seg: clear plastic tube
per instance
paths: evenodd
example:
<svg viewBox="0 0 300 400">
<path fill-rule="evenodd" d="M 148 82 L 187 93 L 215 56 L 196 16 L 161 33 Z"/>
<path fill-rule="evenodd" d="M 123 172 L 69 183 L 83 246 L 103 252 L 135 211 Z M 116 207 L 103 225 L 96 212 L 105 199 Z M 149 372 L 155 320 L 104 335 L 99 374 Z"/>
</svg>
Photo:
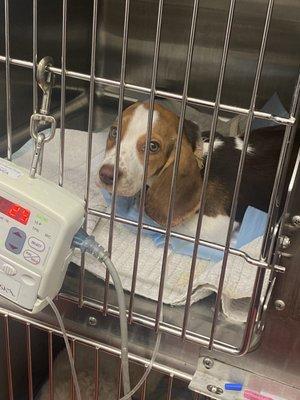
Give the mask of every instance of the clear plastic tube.
<svg viewBox="0 0 300 400">
<path fill-rule="evenodd" d="M 85 251 L 92 255 L 102 263 L 104 263 L 107 267 L 114 283 L 116 291 L 118 304 L 119 308 L 120 330 L 121 334 L 121 351 L 122 373 L 123 382 L 124 390 L 125 395 L 131 391 L 130 386 L 129 368 L 128 353 L 128 332 L 126 311 L 125 298 L 121 281 L 117 272 L 114 266 L 103 247 L 98 244 L 93 237 L 87 237 L 85 244 Z"/>
<path fill-rule="evenodd" d="M 130 386 L 129 366 L 128 355 L 128 336 L 127 321 L 125 299 L 124 293 L 121 281 L 117 271 L 104 248 L 98 244 L 93 236 L 89 236 L 83 229 L 80 229 L 73 239 L 73 247 L 79 248 L 82 252 L 86 252 L 90 254 L 94 257 L 101 263 L 105 264 L 112 278 L 116 290 L 119 309 L 120 326 L 121 336 L 121 351 L 122 373 L 124 392 L 124 396 L 119 400 L 128 400 L 144 383 L 151 371 L 154 363 L 157 356 L 161 340 L 161 332 L 158 332 L 154 350 L 149 364 L 142 377 L 135 387 L 131 391 Z M 162 312 L 161 314 L 161 321 L 162 319 Z"/>
<path fill-rule="evenodd" d="M 79 385 L 75 367 L 75 365 L 68 339 L 66 331 L 60 314 L 59 311 L 54 303 L 50 297 L 46 297 L 46 299 L 48 303 L 51 307 L 54 312 L 60 327 L 64 340 L 68 356 L 71 369 L 72 376 L 76 394 L 77 400 L 82 400 Z"/>
<path fill-rule="evenodd" d="M 149 363 L 149 364 L 140 380 L 132 390 L 121 398 L 120 400 L 127 400 L 131 398 L 131 396 L 135 394 L 145 382 L 153 367 L 155 360 L 157 356 L 161 340 L 161 336 L 162 336 L 161 332 L 159 331 L 157 335 L 157 337 L 155 345 L 151 359 Z"/>
</svg>

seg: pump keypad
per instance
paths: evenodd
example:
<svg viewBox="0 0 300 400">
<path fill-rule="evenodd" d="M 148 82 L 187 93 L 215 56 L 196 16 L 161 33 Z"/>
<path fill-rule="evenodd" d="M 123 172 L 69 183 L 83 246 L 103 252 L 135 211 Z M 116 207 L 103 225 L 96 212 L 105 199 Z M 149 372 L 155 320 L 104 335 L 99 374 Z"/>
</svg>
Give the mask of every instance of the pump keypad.
<svg viewBox="0 0 300 400">
<path fill-rule="evenodd" d="M 20 254 L 23 248 L 24 244 L 26 240 L 26 236 L 25 232 L 20 229 L 16 227 L 12 227 L 9 231 L 5 244 L 6 249 L 15 254 Z"/>
</svg>

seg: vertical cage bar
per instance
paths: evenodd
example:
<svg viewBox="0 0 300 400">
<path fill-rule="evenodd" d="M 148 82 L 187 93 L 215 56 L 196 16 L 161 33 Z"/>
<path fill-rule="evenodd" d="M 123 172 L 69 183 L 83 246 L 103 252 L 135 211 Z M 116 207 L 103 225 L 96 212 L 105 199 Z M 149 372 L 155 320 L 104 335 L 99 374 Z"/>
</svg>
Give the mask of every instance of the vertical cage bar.
<svg viewBox="0 0 300 400">
<path fill-rule="evenodd" d="M 75 389 L 73 377 L 72 373 L 70 373 L 70 384 L 71 400 L 75 400 Z M 74 360 L 74 366 L 75 364 L 76 351 L 75 348 L 76 348 L 75 341 L 73 340 L 71 340 L 71 344 L 70 346 L 72 354 L 72 356 Z"/>
<path fill-rule="evenodd" d="M 85 199 L 85 218 L 83 227 L 86 231 L 87 227 L 90 187 L 91 165 L 92 144 L 93 136 L 93 127 L 94 105 L 95 78 L 96 58 L 97 27 L 98 9 L 98 0 L 94 0 L 93 5 L 93 12 L 92 33 L 91 56 L 91 63 L 90 76 L 91 74 L 89 93 L 89 101 L 88 124 L 88 140 L 86 154 L 86 163 L 87 167 L 86 172 L 86 183 L 84 201 Z M 85 264 L 85 257 L 82 253 L 81 262 L 81 267 L 79 289 L 79 304 L 82 308 L 84 296 L 84 286 Z"/>
<path fill-rule="evenodd" d="M 126 64 L 127 56 L 128 34 L 129 22 L 130 4 L 130 0 L 125 0 L 125 8 L 124 21 L 123 32 L 122 53 L 121 64 L 120 83 L 119 94 L 118 113 L 117 132 L 116 155 L 114 172 L 113 181 L 113 186 L 111 208 L 111 212 L 109 232 L 108 247 L 108 253 L 111 258 L 112 253 L 113 239 L 114 226 L 114 222 L 116 211 L 116 197 L 118 178 L 119 163 L 121 142 L 122 120 L 123 111 L 123 107 L 125 88 Z M 109 280 L 109 275 L 108 270 L 106 273 L 103 311 L 104 315 L 107 311 L 108 300 Z"/>
<path fill-rule="evenodd" d="M 289 153 L 288 148 L 292 148 L 293 139 L 291 136 L 292 129 L 290 126 L 286 126 L 285 129 L 284 136 L 279 158 L 275 177 L 272 190 L 267 216 L 267 226 L 264 234 L 263 241 L 261 249 L 261 258 L 266 260 L 269 262 L 272 255 L 270 252 L 268 255 L 268 240 L 274 221 L 274 215 L 276 208 L 278 209 L 280 201 L 278 197 L 279 188 L 282 181 L 283 172 L 284 168 L 288 164 L 287 160 L 289 159 L 288 154 Z"/>
<path fill-rule="evenodd" d="M 6 93 L 6 117 L 7 139 L 7 157 L 10 161 L 12 157 L 12 133 L 11 98 L 11 87 L 10 64 L 10 31 L 9 8 L 9 0 L 5 0 L 4 4 L 5 6 L 5 71 L 6 79 L 5 77 Z"/>
<path fill-rule="evenodd" d="M 147 379 L 146 379 L 143 384 L 141 388 L 141 395 L 140 400 L 145 400 L 146 398 L 147 383 Z M 144 373 L 146 368 L 146 366 L 144 369 Z"/>
<path fill-rule="evenodd" d="M 300 73 L 299 73 L 293 96 L 290 112 L 290 117 L 296 118 L 299 113 L 299 106 L 300 88 Z"/>
<path fill-rule="evenodd" d="M 169 376 L 168 385 L 167 396 L 167 400 L 171 400 L 172 396 L 173 379 L 173 375 L 171 375 Z"/>
<path fill-rule="evenodd" d="M 122 396 L 122 364 L 121 359 L 119 359 L 119 363 L 118 380 L 118 398 L 119 400 Z"/>
<path fill-rule="evenodd" d="M 193 392 L 193 400 L 199 400 L 200 394 L 196 392 Z"/>
<path fill-rule="evenodd" d="M 49 379 L 48 387 L 49 393 L 49 400 L 54 400 L 54 394 L 53 375 L 53 336 L 51 331 L 49 331 L 48 334 L 48 359 Z"/>
<path fill-rule="evenodd" d="M 209 349 L 212 349 L 214 344 L 214 338 L 219 314 L 225 277 L 231 237 L 234 224 L 238 200 L 239 192 L 246 155 L 248 143 L 250 135 L 250 131 L 255 109 L 257 95 L 263 64 L 269 29 L 270 25 L 274 2 L 274 0 L 269 0 L 268 5 L 260 49 L 256 70 L 254 83 L 246 125 L 245 130 L 243 147 L 240 158 L 234 191 L 230 215 L 230 218 L 222 264 L 217 294 L 216 299 L 212 325 L 209 344 Z M 260 278 L 264 276 L 265 271 L 261 269 L 258 273 Z M 250 310 L 249 315 L 253 319 L 256 315 L 256 313 L 252 313 L 253 310 Z M 249 326 L 251 325 L 249 320 Z"/>
<path fill-rule="evenodd" d="M 37 64 L 37 0 L 33 0 L 33 7 L 32 5 L 33 13 L 33 29 L 32 48 L 33 52 L 32 53 L 33 71 L 32 69 L 33 77 L 32 75 L 33 83 L 33 113 L 37 113 L 38 101 L 38 91 L 36 78 Z"/>
<path fill-rule="evenodd" d="M 14 400 L 13 387 L 12 370 L 11 357 L 10 340 L 9 323 L 9 319 L 8 315 L 4 315 L 4 340 L 5 344 L 6 360 L 7 377 L 8 381 L 8 391 L 9 399 L 7 400 Z"/>
<path fill-rule="evenodd" d="M 95 387 L 94 400 L 99 400 L 99 348 L 96 348 L 95 351 L 95 378 L 94 376 L 95 383 Z"/>
<path fill-rule="evenodd" d="M 143 175 L 142 188 L 140 198 L 138 222 L 138 226 L 136 240 L 134 260 L 132 282 L 130 294 L 130 301 L 128 318 L 131 323 L 132 317 L 136 284 L 138 265 L 139 259 L 140 245 L 144 212 L 146 189 L 147 176 L 148 172 L 149 152 L 150 152 L 149 147 L 151 139 L 152 128 L 155 96 L 155 90 L 156 88 L 158 65 L 161 33 L 162 19 L 164 0 L 159 0 L 159 4 L 158 8 L 156 33 L 153 62 L 151 84 L 151 90 L 149 102 L 149 109 L 147 125 L 147 133 L 145 151 L 143 170 L 144 170 Z"/>
<path fill-rule="evenodd" d="M 265 274 L 265 270 L 257 267 L 257 271 L 252 292 L 249 310 L 246 323 L 246 328 L 244 332 L 241 346 L 238 355 L 242 355 L 246 354 L 249 350 L 251 344 L 252 336 L 256 323 L 256 319 L 260 306 L 260 299 L 261 293 L 263 286 Z"/>
<path fill-rule="evenodd" d="M 85 253 L 82 253 L 81 256 L 81 266 L 79 280 L 79 299 L 78 303 L 79 307 L 82 307 L 84 302 L 84 286 L 85 268 Z M 87 219 L 87 216 L 86 217 Z"/>
<path fill-rule="evenodd" d="M 26 342 L 27 362 L 27 366 L 28 386 L 28 398 L 29 400 L 33 400 L 33 390 L 32 371 L 32 359 L 31 340 L 31 328 L 29 323 L 26 323 Z"/>
<path fill-rule="evenodd" d="M 165 278 L 166 272 L 169 246 L 171 229 L 171 224 L 173 216 L 176 183 L 179 165 L 183 132 L 183 127 L 187 102 L 187 97 L 189 85 L 189 80 L 192 62 L 194 46 L 195 35 L 197 20 L 199 0 L 194 0 L 192 17 L 187 56 L 186 68 L 185 73 L 183 91 L 181 108 L 179 122 L 174 165 L 171 184 L 171 189 L 167 219 L 165 240 L 162 264 L 161 276 L 160 281 L 158 299 L 156 311 L 155 329 L 158 330 L 161 312 Z"/>
<path fill-rule="evenodd" d="M 262 249 L 261 254 L 263 258 L 268 258 L 268 247 L 267 249 L 268 240 L 274 221 L 273 217 L 276 206 L 278 203 L 278 198 L 277 200 L 279 185 L 285 172 L 281 173 L 285 165 L 285 170 L 288 166 L 288 162 L 290 153 L 288 146 L 291 151 L 292 147 L 293 141 L 296 131 L 293 126 L 286 126 L 285 129 L 284 140 L 282 146 L 276 174 L 275 178 L 268 211 L 268 217 L 267 228 L 263 240 Z M 290 109 L 290 116 L 294 117 L 297 109 L 297 105 L 299 100 L 300 86 L 300 73 L 298 76 L 297 82 L 295 86 L 292 103 Z"/>
<path fill-rule="evenodd" d="M 63 187 L 64 173 L 64 164 L 65 142 L 65 113 L 66 91 L 66 48 L 67 42 L 66 44 L 67 26 L 67 8 L 68 4 L 67 0 L 63 0 L 62 32 L 61 45 L 61 102 L 60 111 L 61 115 L 60 122 L 60 141 L 59 164 L 59 185 Z"/>
<path fill-rule="evenodd" d="M 287 190 L 284 206 L 282 213 L 283 221 L 284 221 L 287 215 L 289 205 L 291 196 L 292 195 L 300 163 L 300 149 L 299 147 L 292 173 Z M 276 236 L 273 240 L 276 241 L 275 247 L 272 246 L 273 252 L 274 254 L 278 254 L 278 250 L 280 246 L 280 240 L 277 239 L 281 237 L 284 224 L 282 223 L 281 222 L 279 230 Z M 294 137 L 298 128 L 299 122 L 299 121 L 293 127 L 292 137 L 293 135 Z M 296 113 L 299 117 L 300 109 L 300 97 L 297 106 Z M 299 84 L 300 80 L 299 78 L 298 82 Z M 274 271 L 272 271 L 273 273 L 274 275 Z"/>
<path fill-rule="evenodd" d="M 212 156 L 219 111 L 220 104 L 226 68 L 230 40 L 234 15 L 236 0 L 231 0 L 228 15 L 225 35 L 222 55 L 221 60 L 219 77 L 216 95 L 215 104 L 211 126 L 210 133 L 209 146 L 204 173 L 202 189 L 199 202 L 200 206 L 195 236 L 195 242 L 194 246 L 190 273 L 183 321 L 182 332 L 182 338 L 185 338 L 187 327 L 192 294 L 194 277 L 197 259 L 200 236 L 204 212 L 206 200 L 207 187 Z"/>
</svg>

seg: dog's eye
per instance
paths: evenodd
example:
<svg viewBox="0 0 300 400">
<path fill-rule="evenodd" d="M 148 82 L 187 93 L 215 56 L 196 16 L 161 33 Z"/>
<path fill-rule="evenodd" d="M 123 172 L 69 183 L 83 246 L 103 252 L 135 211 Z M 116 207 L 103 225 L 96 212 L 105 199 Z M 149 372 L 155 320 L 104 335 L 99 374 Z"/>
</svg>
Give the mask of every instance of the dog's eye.
<svg viewBox="0 0 300 400">
<path fill-rule="evenodd" d="M 150 152 L 154 153 L 158 151 L 160 148 L 160 144 L 156 141 L 151 141 L 149 146 Z"/>
<path fill-rule="evenodd" d="M 117 137 L 117 128 L 115 127 L 111 127 L 109 134 L 109 138 L 113 140 L 115 140 Z"/>
</svg>

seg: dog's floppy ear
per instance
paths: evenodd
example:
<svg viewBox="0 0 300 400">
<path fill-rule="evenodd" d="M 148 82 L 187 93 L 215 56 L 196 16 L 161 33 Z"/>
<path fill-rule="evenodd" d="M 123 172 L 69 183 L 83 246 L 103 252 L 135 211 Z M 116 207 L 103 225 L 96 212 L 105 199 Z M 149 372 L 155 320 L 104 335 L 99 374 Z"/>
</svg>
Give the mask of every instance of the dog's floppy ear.
<svg viewBox="0 0 300 400">
<path fill-rule="evenodd" d="M 201 171 L 194 155 L 192 146 L 190 142 L 184 134 L 181 148 L 179 165 L 176 183 L 174 209 L 172 221 L 171 225 L 174 226 L 178 225 L 191 215 L 196 212 L 199 207 L 199 202 L 202 186 L 202 182 Z M 167 223 L 169 201 L 171 190 L 171 185 L 175 156 L 175 150 L 173 149 L 168 160 L 160 173 L 156 176 L 147 192 L 145 207 L 146 212 L 154 221 L 163 226 Z"/>
<path fill-rule="evenodd" d="M 198 125 L 193 121 L 185 119 L 184 124 L 184 132 L 192 147 L 194 155 L 197 159 L 198 165 L 202 170 L 203 166 L 203 141 L 200 129 Z"/>
<path fill-rule="evenodd" d="M 185 119 L 184 122 L 183 129 L 187 138 L 191 144 L 193 150 L 194 152 L 197 146 L 197 145 L 201 139 L 201 134 L 200 129 L 197 123 L 191 120 Z"/>
</svg>

